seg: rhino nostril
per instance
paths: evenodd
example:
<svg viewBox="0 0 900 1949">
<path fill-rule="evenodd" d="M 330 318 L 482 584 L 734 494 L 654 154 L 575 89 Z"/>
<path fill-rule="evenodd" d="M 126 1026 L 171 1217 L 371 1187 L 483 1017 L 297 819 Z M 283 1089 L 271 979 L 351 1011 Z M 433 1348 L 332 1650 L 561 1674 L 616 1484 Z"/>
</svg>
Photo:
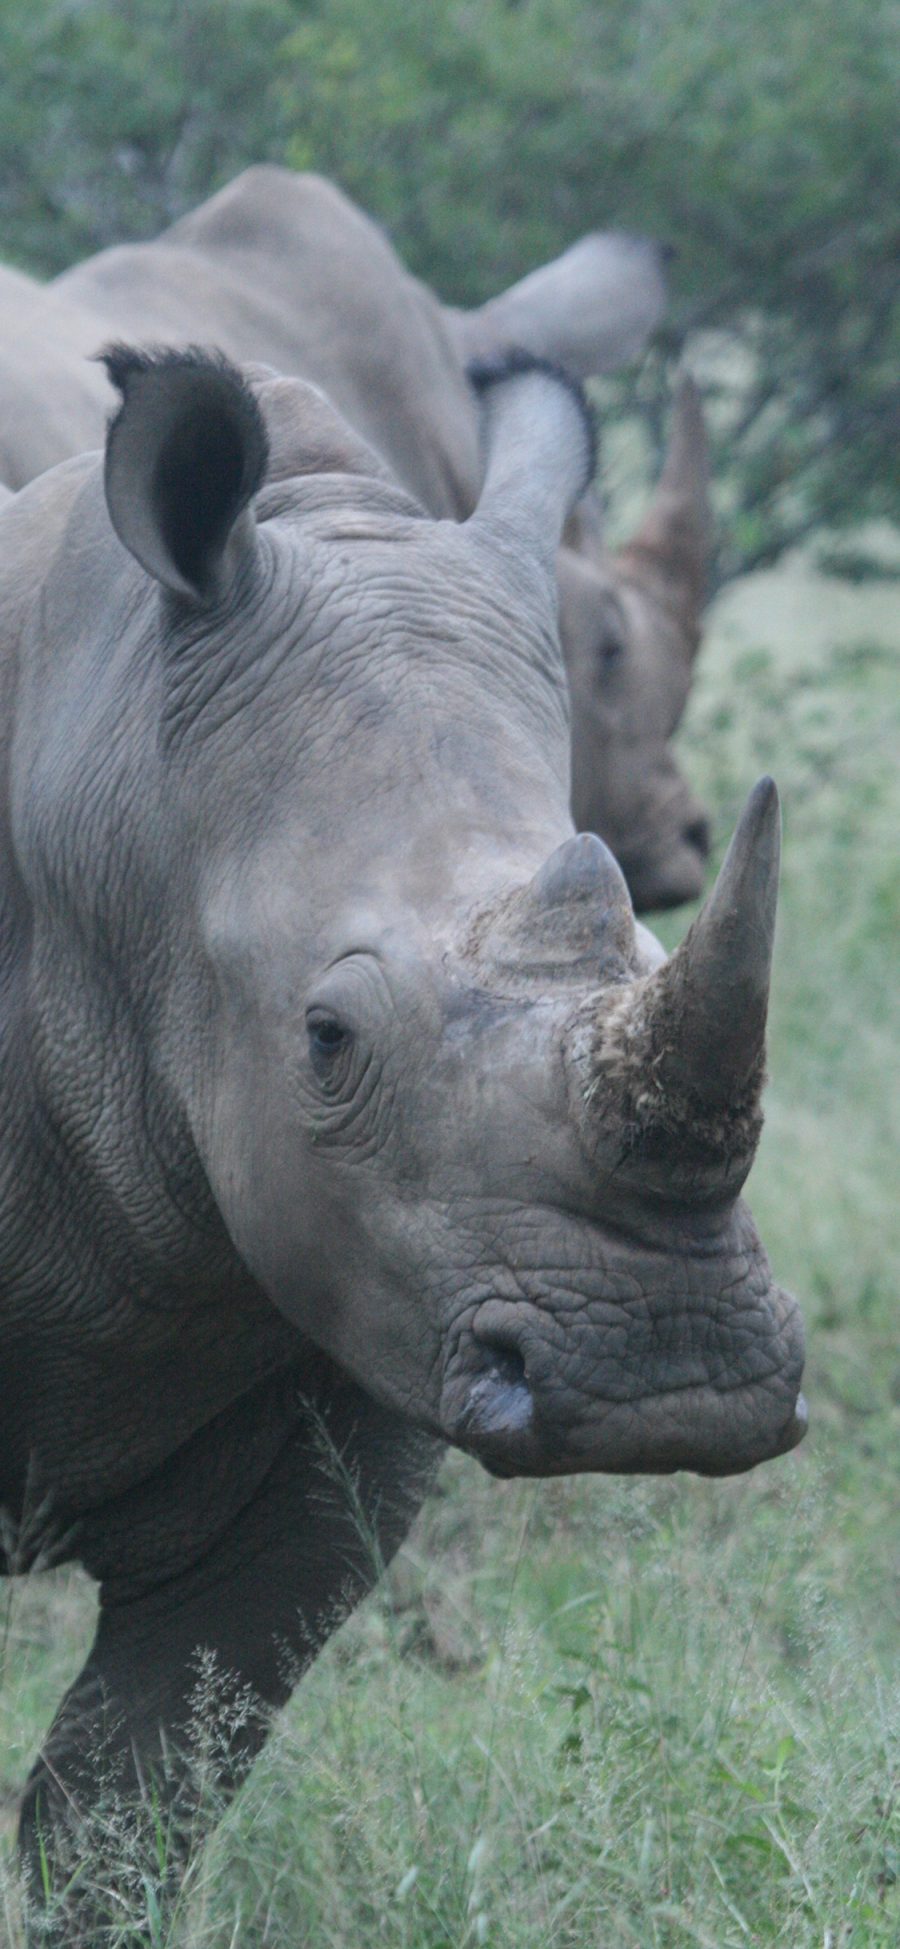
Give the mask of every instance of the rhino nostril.
<svg viewBox="0 0 900 1949">
<path fill-rule="evenodd" d="M 708 818 L 704 816 L 699 816 L 684 827 L 682 834 L 684 841 L 704 859 L 708 857 L 710 850 L 711 838 L 710 823 Z"/>
<path fill-rule="evenodd" d="M 491 1371 L 508 1386 L 527 1386 L 526 1368 L 522 1354 L 516 1347 L 508 1344 L 501 1338 L 488 1335 L 487 1337 L 479 1336 L 479 1343 L 489 1357 Z"/>
<path fill-rule="evenodd" d="M 485 1368 L 471 1385 L 462 1417 L 467 1436 L 512 1435 L 523 1433 L 531 1425 L 534 1404 L 522 1356 L 517 1349 L 495 1342 L 488 1338 L 479 1341 L 486 1358 Z"/>
</svg>

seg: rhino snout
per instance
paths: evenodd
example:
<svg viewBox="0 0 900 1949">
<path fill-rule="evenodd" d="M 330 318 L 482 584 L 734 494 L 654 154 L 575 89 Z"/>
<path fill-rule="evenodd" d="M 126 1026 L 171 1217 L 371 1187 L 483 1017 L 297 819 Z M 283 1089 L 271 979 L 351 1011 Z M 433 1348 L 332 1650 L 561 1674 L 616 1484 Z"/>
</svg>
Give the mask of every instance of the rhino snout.
<svg viewBox="0 0 900 1949">
<path fill-rule="evenodd" d="M 636 911 L 643 912 L 668 908 L 698 899 L 704 889 L 711 839 L 710 821 L 705 808 L 685 787 L 683 801 L 672 809 L 666 822 L 642 844 L 621 847 L 619 855 Z"/>
<path fill-rule="evenodd" d="M 551 1313 L 528 1303 L 488 1300 L 479 1307 L 447 1363 L 441 1405 L 442 1433 L 497 1475 L 545 1475 L 574 1472 L 665 1473 L 683 1469 L 710 1476 L 739 1473 L 796 1447 L 806 1432 L 808 1410 L 799 1389 L 804 1351 L 798 1309 L 789 1295 L 774 1287 L 762 1312 L 754 1305 L 753 1352 L 745 1345 L 749 1320 L 716 1336 L 709 1323 L 680 1308 L 647 1332 L 630 1333 L 624 1318 L 610 1340 L 608 1311 L 594 1333 L 587 1322 L 562 1334 Z"/>
</svg>

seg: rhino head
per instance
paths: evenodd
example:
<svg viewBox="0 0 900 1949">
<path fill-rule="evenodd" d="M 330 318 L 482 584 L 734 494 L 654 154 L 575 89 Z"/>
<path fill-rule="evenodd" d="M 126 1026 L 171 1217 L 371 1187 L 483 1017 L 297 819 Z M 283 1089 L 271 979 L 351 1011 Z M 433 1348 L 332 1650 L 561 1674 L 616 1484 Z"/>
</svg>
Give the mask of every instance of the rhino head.
<svg viewBox="0 0 900 1949">
<path fill-rule="evenodd" d="M 232 370 L 202 357 L 116 353 L 109 367 L 125 398 L 107 444 L 106 495 L 113 526 L 132 558 L 122 609 L 157 661 L 162 820 L 170 836 L 168 948 L 146 958 L 168 970 L 152 1060 L 242 1266 L 301 1334 L 388 1406 L 505 1474 L 591 1470 L 740 1471 L 793 1445 L 802 1432 L 802 1340 L 796 1304 L 776 1285 L 740 1190 L 756 1148 L 779 842 L 775 788 L 756 787 L 711 900 L 671 961 L 635 919 L 623 875 L 600 838 L 573 834 L 569 813 L 567 689 L 557 636 L 555 558 L 561 529 L 591 470 L 591 440 L 579 391 L 542 369 L 518 369 L 487 392 L 488 460 L 479 504 L 466 524 L 427 519 L 315 389 L 294 381 L 260 381 L 254 395 Z"/>
<path fill-rule="evenodd" d="M 698 648 L 710 557 L 707 444 L 699 395 L 690 377 L 683 376 L 676 392 L 669 450 L 652 504 L 634 537 L 615 555 L 605 553 L 596 506 L 590 493 L 575 507 L 559 557 L 560 626 L 572 700 L 572 805 L 576 826 L 604 837 L 621 863 L 637 912 L 669 907 L 699 896 L 709 847 L 709 818 L 679 768 L 670 743 L 686 705 Z"/>
</svg>

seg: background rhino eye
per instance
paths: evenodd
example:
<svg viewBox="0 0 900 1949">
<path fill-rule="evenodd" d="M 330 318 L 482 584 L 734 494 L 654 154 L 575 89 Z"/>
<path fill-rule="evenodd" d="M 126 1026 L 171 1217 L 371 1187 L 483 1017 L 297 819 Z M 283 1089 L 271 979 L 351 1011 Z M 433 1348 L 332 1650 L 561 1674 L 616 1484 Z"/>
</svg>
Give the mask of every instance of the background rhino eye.
<svg viewBox="0 0 900 1949">
<path fill-rule="evenodd" d="M 623 657 L 625 646 L 621 636 L 611 634 L 602 640 L 599 650 L 599 663 L 601 672 L 605 674 L 619 663 Z"/>
<path fill-rule="evenodd" d="M 320 1077 L 331 1073 L 337 1058 L 346 1053 L 352 1040 L 352 1033 L 337 1017 L 322 1009 L 314 1009 L 309 1012 L 306 1023 L 311 1057 L 315 1071 Z"/>
</svg>

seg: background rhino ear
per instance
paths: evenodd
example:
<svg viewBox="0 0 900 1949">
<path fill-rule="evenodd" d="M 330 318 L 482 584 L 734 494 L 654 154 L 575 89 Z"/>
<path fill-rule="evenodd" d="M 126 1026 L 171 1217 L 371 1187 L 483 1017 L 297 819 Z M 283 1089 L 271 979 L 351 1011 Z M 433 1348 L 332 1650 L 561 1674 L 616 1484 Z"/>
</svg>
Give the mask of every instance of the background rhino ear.
<svg viewBox="0 0 900 1949">
<path fill-rule="evenodd" d="M 568 515 L 593 478 L 596 462 L 596 433 L 593 415 L 579 382 L 561 368 L 517 350 L 494 364 L 470 366 L 469 376 L 482 399 L 485 478 L 472 523 L 499 523 L 508 534 L 512 528 L 554 575 L 556 553 Z"/>
<path fill-rule="evenodd" d="M 115 345 L 102 354 L 110 378 L 123 397 L 107 437 L 105 483 L 108 512 L 119 539 L 152 577 L 177 594 L 198 601 L 221 600 L 239 566 L 256 552 L 256 526 L 248 506 L 267 474 L 268 444 L 262 415 L 242 375 L 220 355 L 200 349 L 146 351 Z"/>
<path fill-rule="evenodd" d="M 465 362 L 492 358 L 512 344 L 557 363 L 583 378 L 610 370 L 638 356 L 662 315 L 667 298 L 662 249 L 651 240 L 626 233 L 592 231 L 556 258 L 475 311 L 447 311 L 451 332 Z"/>
</svg>

